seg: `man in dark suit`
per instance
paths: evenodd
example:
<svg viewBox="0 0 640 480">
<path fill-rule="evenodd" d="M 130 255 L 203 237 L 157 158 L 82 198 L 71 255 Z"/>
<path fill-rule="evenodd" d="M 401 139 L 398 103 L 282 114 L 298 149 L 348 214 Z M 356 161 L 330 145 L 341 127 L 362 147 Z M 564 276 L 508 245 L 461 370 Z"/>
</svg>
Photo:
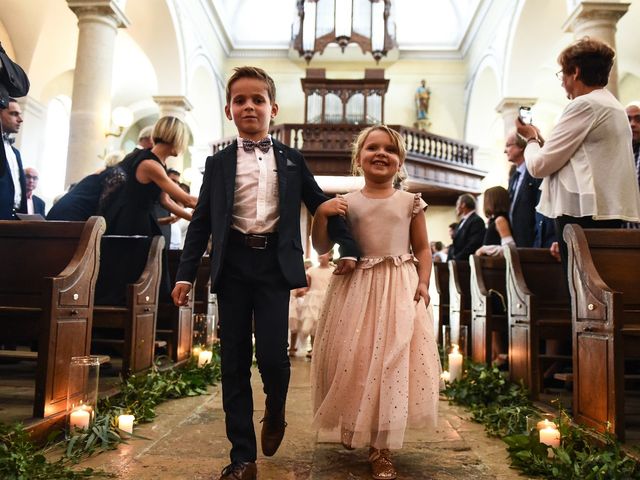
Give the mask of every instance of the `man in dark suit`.
<svg viewBox="0 0 640 480">
<path fill-rule="evenodd" d="M 202 255 L 211 235 L 211 290 L 217 293 L 219 306 L 223 403 L 226 419 L 227 436 L 232 444 L 230 454 L 231 462 L 222 472 L 219 480 L 254 480 L 257 474 L 256 461 L 257 452 L 253 421 L 253 401 L 250 381 L 252 357 L 252 329 L 255 336 L 255 352 L 266 395 L 266 402 L 261 437 L 262 451 L 267 456 L 273 455 L 281 443 L 285 427 L 285 405 L 290 374 L 290 364 L 287 350 L 289 297 L 291 289 L 307 286 L 300 229 L 300 206 L 303 201 L 312 215 L 326 199 L 300 153 L 268 136 L 269 123 L 278 111 L 273 80 L 261 68 L 239 67 L 227 83 L 226 116 L 237 126 L 238 138 L 231 145 L 207 159 L 199 199 L 188 229 L 173 295 L 176 305 L 185 304 Z M 341 217 L 335 216 L 329 226 L 329 235 L 341 248 L 342 257 L 336 269 L 337 275 L 353 271 L 359 252 Z"/>
<path fill-rule="evenodd" d="M 31 167 L 28 167 L 24 169 L 26 183 L 27 211 L 30 214 L 38 214 L 44 217 L 45 215 L 45 202 L 33 193 L 37 186 L 39 178 L 37 170 Z"/>
<path fill-rule="evenodd" d="M 536 212 L 536 206 L 539 202 L 540 192 L 539 188 L 542 180 L 534 178 L 527 172 L 524 156 L 524 151 L 526 147 L 526 140 L 514 131 L 507 138 L 504 151 L 508 160 L 514 167 L 510 177 L 508 189 L 510 201 L 510 219 L 513 238 L 517 247 L 527 247 L 548 248 L 555 239 L 555 229 L 551 220 Z"/>
<path fill-rule="evenodd" d="M 7 107 L 0 110 L 0 125 L 2 129 L 2 155 L 0 159 L 0 220 L 9 220 L 16 219 L 16 213 L 27 213 L 26 181 L 23 169 L 20 153 L 13 145 L 13 135 L 18 133 L 23 120 L 21 108 L 14 98 L 9 98 Z"/>
<path fill-rule="evenodd" d="M 475 213 L 476 205 L 475 198 L 469 194 L 463 194 L 457 199 L 456 206 L 456 214 L 460 217 L 460 221 L 456 230 L 452 245 L 449 250 L 447 260 L 455 260 L 468 261 L 469 255 L 473 254 L 482 245 L 486 229 L 484 221 Z"/>
</svg>

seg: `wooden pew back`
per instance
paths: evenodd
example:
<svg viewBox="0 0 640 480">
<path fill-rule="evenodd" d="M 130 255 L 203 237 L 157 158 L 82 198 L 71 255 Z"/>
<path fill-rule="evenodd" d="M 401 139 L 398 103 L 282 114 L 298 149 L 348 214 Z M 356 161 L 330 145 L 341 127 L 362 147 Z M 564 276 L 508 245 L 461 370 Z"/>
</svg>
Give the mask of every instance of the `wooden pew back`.
<svg viewBox="0 0 640 480">
<path fill-rule="evenodd" d="M 471 319 L 473 344 L 472 349 L 473 353 L 472 357 L 475 362 L 491 364 L 492 348 L 492 332 L 507 333 L 506 298 L 506 262 L 503 256 L 480 256 L 472 255 L 470 266 Z"/>
<path fill-rule="evenodd" d="M 66 410 L 67 380 L 71 357 L 88 355 L 90 351 L 93 300 L 100 257 L 100 239 L 105 229 L 105 223 L 103 217 L 92 217 L 86 222 L 42 222 L 0 221 L 0 262 L 3 272 L 0 278 L 0 343 L 38 345 L 36 382 L 34 408 L 34 417 L 51 417 Z"/>
<path fill-rule="evenodd" d="M 451 342 L 460 344 L 459 333 L 462 326 L 467 326 L 467 332 L 466 345 L 461 345 L 461 349 L 466 347 L 465 355 L 469 355 L 472 343 L 471 336 L 471 318 L 470 269 L 469 262 L 453 260 L 447 262 L 449 267 L 449 294 L 450 308 L 449 319 L 451 331 Z"/>
<path fill-rule="evenodd" d="M 563 340 L 571 337 L 571 320 L 570 299 L 561 263 L 553 257 L 547 249 L 518 248 L 508 244 L 504 249 L 507 271 L 506 278 L 509 324 L 509 364 L 510 380 L 517 382 L 522 380 L 534 399 L 537 399 L 542 388 L 542 378 L 540 344 L 545 339 Z"/>
<path fill-rule="evenodd" d="M 640 352 L 640 288 L 638 282 L 640 275 L 640 230 L 594 229 L 583 229 L 576 225 L 568 225 L 563 233 L 569 249 L 569 282 L 572 299 L 574 355 L 574 415 L 576 420 L 603 431 L 610 427 L 622 440 L 625 436 L 625 359 L 638 359 Z"/>
<path fill-rule="evenodd" d="M 434 262 L 433 265 L 434 278 L 436 289 L 438 293 L 438 301 L 436 306 L 437 312 L 437 323 L 434 324 L 435 334 L 437 341 L 441 343 L 442 337 L 442 325 L 449 325 L 449 310 L 450 306 L 449 293 L 449 268 L 447 262 Z"/>
</svg>

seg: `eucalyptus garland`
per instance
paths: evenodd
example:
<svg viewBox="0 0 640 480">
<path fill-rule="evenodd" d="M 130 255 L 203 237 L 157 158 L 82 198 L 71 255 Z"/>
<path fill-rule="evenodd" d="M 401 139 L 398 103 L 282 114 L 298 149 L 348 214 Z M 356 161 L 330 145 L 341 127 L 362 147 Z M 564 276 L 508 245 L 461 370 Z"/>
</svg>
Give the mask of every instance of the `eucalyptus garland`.
<svg viewBox="0 0 640 480">
<path fill-rule="evenodd" d="M 560 447 L 551 449 L 553 453 L 550 457 L 548 447 L 540 443 L 537 431 L 526 433 L 526 416 L 541 412 L 531 403 L 523 386 L 511 383 L 498 368 L 466 361 L 464 378 L 447 384 L 445 394 L 451 402 L 466 407 L 471 411 L 473 420 L 484 425 L 489 435 L 499 437 L 506 443 L 512 467 L 530 475 L 548 478 L 572 480 L 640 479 L 640 465 L 622 451 L 620 443 L 610 434 L 605 435 L 603 443 L 592 442 L 595 433 L 574 424 L 558 402 L 559 416 L 558 428 L 562 439 Z"/>
<path fill-rule="evenodd" d="M 70 438 L 55 443 L 55 438 L 60 436 L 61 432 L 54 432 L 49 443 L 43 448 L 38 447 L 31 442 L 28 434 L 20 424 L 10 425 L 0 424 L 0 477 L 4 480 L 73 480 L 100 477 L 114 477 L 108 473 L 91 469 L 75 470 L 70 467 L 84 457 L 96 454 L 103 451 L 115 449 L 126 440 L 117 427 L 117 417 L 122 414 L 133 414 L 137 423 L 148 423 L 156 417 L 156 406 L 166 400 L 206 394 L 208 386 L 215 384 L 220 378 L 220 359 L 218 346 L 214 344 L 212 361 L 201 367 L 197 367 L 197 360 L 193 358 L 182 368 L 161 370 L 155 367 L 150 371 L 140 375 L 132 375 L 122 382 L 120 393 L 112 397 L 101 400 L 97 406 L 95 419 L 87 429 L 74 432 Z M 63 458 L 55 462 L 48 462 L 45 457 L 46 452 L 61 446 L 65 448 Z"/>
</svg>

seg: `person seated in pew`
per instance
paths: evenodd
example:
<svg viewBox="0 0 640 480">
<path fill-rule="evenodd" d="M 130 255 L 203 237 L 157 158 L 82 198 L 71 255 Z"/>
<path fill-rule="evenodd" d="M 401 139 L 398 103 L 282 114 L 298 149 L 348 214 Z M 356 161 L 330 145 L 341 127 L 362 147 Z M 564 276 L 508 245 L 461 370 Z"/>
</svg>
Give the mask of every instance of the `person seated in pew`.
<svg viewBox="0 0 640 480">
<path fill-rule="evenodd" d="M 484 213 L 488 220 L 482 246 L 476 250 L 475 254 L 480 255 L 499 256 L 503 255 L 502 246 L 511 243 L 515 243 L 512 234 L 511 225 L 509 219 L 509 194 L 507 190 L 500 186 L 496 186 L 488 189 L 484 192 Z"/>
<path fill-rule="evenodd" d="M 460 221 L 455 231 L 452 244 L 448 250 L 448 260 L 468 261 L 469 255 L 473 254 L 482 244 L 485 232 L 485 226 L 483 220 L 475 213 L 476 207 L 476 200 L 471 194 L 461 194 L 456 201 L 456 215 L 460 217 Z"/>
</svg>

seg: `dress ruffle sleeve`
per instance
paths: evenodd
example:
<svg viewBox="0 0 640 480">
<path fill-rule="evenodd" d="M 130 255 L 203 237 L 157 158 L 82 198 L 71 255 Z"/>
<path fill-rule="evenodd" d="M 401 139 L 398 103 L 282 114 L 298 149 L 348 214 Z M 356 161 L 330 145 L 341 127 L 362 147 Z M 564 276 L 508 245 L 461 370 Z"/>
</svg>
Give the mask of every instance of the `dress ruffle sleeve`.
<svg viewBox="0 0 640 480">
<path fill-rule="evenodd" d="M 414 199 L 412 211 L 412 218 L 416 216 L 420 211 L 424 211 L 427 209 L 428 205 L 422 198 L 421 193 L 415 193 L 414 195 Z"/>
</svg>

